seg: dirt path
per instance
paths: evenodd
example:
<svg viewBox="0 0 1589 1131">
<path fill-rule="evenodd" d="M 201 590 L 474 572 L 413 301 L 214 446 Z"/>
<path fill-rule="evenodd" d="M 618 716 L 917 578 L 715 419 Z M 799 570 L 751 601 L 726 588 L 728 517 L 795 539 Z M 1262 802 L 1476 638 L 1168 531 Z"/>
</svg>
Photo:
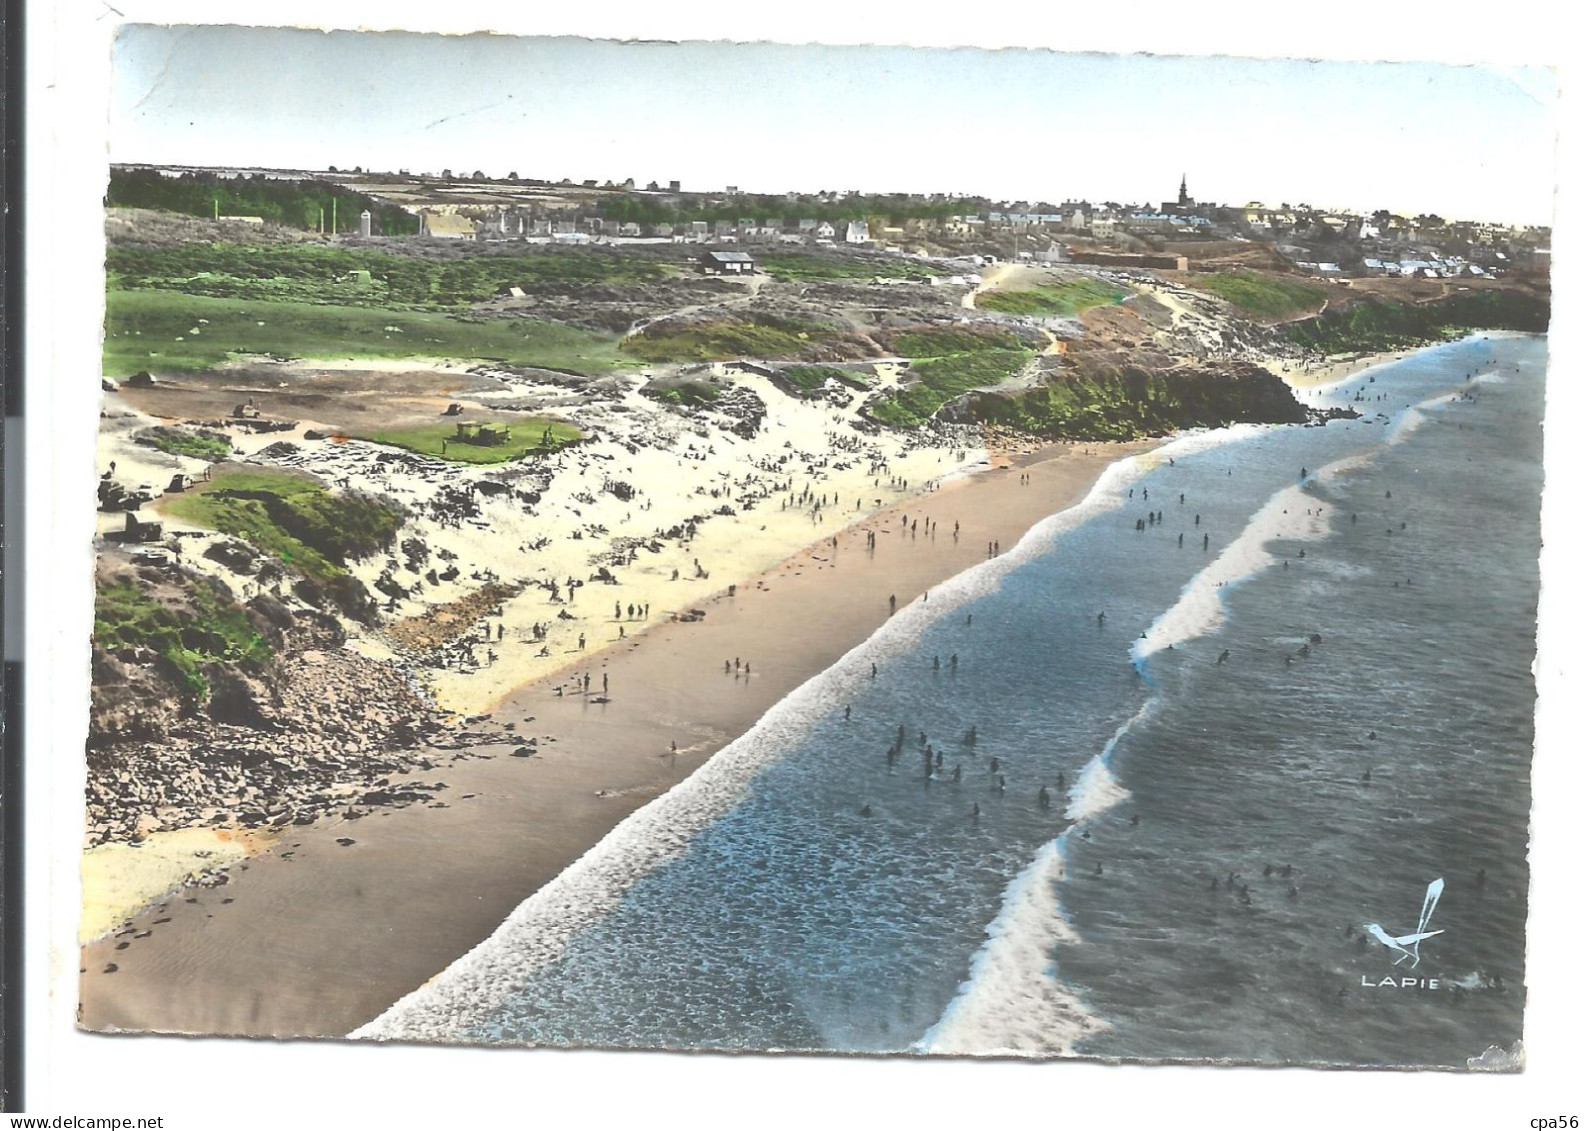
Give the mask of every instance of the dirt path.
<svg viewBox="0 0 1589 1131">
<path fill-rule="evenodd" d="M 716 310 L 727 311 L 747 308 L 754 301 L 762 288 L 769 280 L 768 276 L 759 273 L 736 280 L 746 283 L 746 294 L 724 298 L 711 302 L 688 305 L 635 321 L 625 333 L 622 340 L 626 340 L 639 334 L 649 327 L 660 322 Z"/>
</svg>

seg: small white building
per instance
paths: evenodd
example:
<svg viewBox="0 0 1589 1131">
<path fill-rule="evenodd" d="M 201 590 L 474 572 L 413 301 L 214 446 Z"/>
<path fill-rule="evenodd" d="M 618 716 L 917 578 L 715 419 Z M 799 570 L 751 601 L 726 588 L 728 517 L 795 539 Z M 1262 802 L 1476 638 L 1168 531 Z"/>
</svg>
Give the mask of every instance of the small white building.
<svg viewBox="0 0 1589 1131">
<path fill-rule="evenodd" d="M 866 220 L 854 220 L 849 222 L 845 236 L 845 242 L 849 244 L 863 244 L 871 242 L 870 230 Z"/>
</svg>

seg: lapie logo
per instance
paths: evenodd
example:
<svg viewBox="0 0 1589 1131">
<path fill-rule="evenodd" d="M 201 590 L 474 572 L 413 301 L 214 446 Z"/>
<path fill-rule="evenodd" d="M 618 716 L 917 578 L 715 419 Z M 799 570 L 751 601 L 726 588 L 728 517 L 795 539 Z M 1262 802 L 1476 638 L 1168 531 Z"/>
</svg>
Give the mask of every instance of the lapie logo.
<svg viewBox="0 0 1589 1131">
<path fill-rule="evenodd" d="M 1429 884 L 1426 890 L 1416 929 L 1406 934 L 1392 935 L 1378 923 L 1365 923 L 1364 931 L 1398 955 L 1391 965 L 1398 966 L 1404 962 L 1410 962 L 1408 970 L 1416 969 L 1420 961 L 1420 946 L 1423 941 L 1444 933 L 1444 929 L 1434 930 L 1428 929 L 1444 889 L 1444 878 L 1437 878 Z M 1376 983 L 1364 975 L 1361 980 L 1361 985 L 1375 987 L 1439 989 L 1438 979 L 1415 977 L 1398 978 L 1387 976 Z"/>
</svg>

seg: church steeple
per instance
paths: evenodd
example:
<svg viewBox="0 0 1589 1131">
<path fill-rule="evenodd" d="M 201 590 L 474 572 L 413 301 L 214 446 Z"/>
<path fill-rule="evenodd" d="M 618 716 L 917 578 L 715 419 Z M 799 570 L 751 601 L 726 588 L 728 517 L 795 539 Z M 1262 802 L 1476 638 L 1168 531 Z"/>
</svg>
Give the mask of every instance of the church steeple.
<svg viewBox="0 0 1589 1131">
<path fill-rule="evenodd" d="M 1189 206 L 1192 202 L 1188 192 L 1186 176 L 1184 172 L 1180 185 L 1178 200 L 1179 205 L 1184 208 Z"/>
</svg>

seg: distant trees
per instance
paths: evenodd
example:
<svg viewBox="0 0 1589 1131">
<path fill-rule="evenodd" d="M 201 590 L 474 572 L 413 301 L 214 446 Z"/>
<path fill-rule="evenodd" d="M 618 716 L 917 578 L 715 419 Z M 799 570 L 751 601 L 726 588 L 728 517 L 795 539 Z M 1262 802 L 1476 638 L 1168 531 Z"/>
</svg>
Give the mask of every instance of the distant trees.
<svg viewBox="0 0 1589 1131">
<path fill-rule="evenodd" d="M 155 170 L 112 170 L 105 203 L 113 207 L 139 207 L 206 217 L 217 215 L 255 215 L 269 222 L 310 230 L 317 228 L 322 214 L 329 218 L 335 201 L 340 216 L 350 217 L 367 208 L 377 220 L 381 231 L 389 235 L 417 233 L 418 220 L 398 206 L 381 203 L 370 197 L 324 180 L 289 181 L 239 175 L 230 179 L 210 172 L 192 172 L 172 179 Z"/>
</svg>

